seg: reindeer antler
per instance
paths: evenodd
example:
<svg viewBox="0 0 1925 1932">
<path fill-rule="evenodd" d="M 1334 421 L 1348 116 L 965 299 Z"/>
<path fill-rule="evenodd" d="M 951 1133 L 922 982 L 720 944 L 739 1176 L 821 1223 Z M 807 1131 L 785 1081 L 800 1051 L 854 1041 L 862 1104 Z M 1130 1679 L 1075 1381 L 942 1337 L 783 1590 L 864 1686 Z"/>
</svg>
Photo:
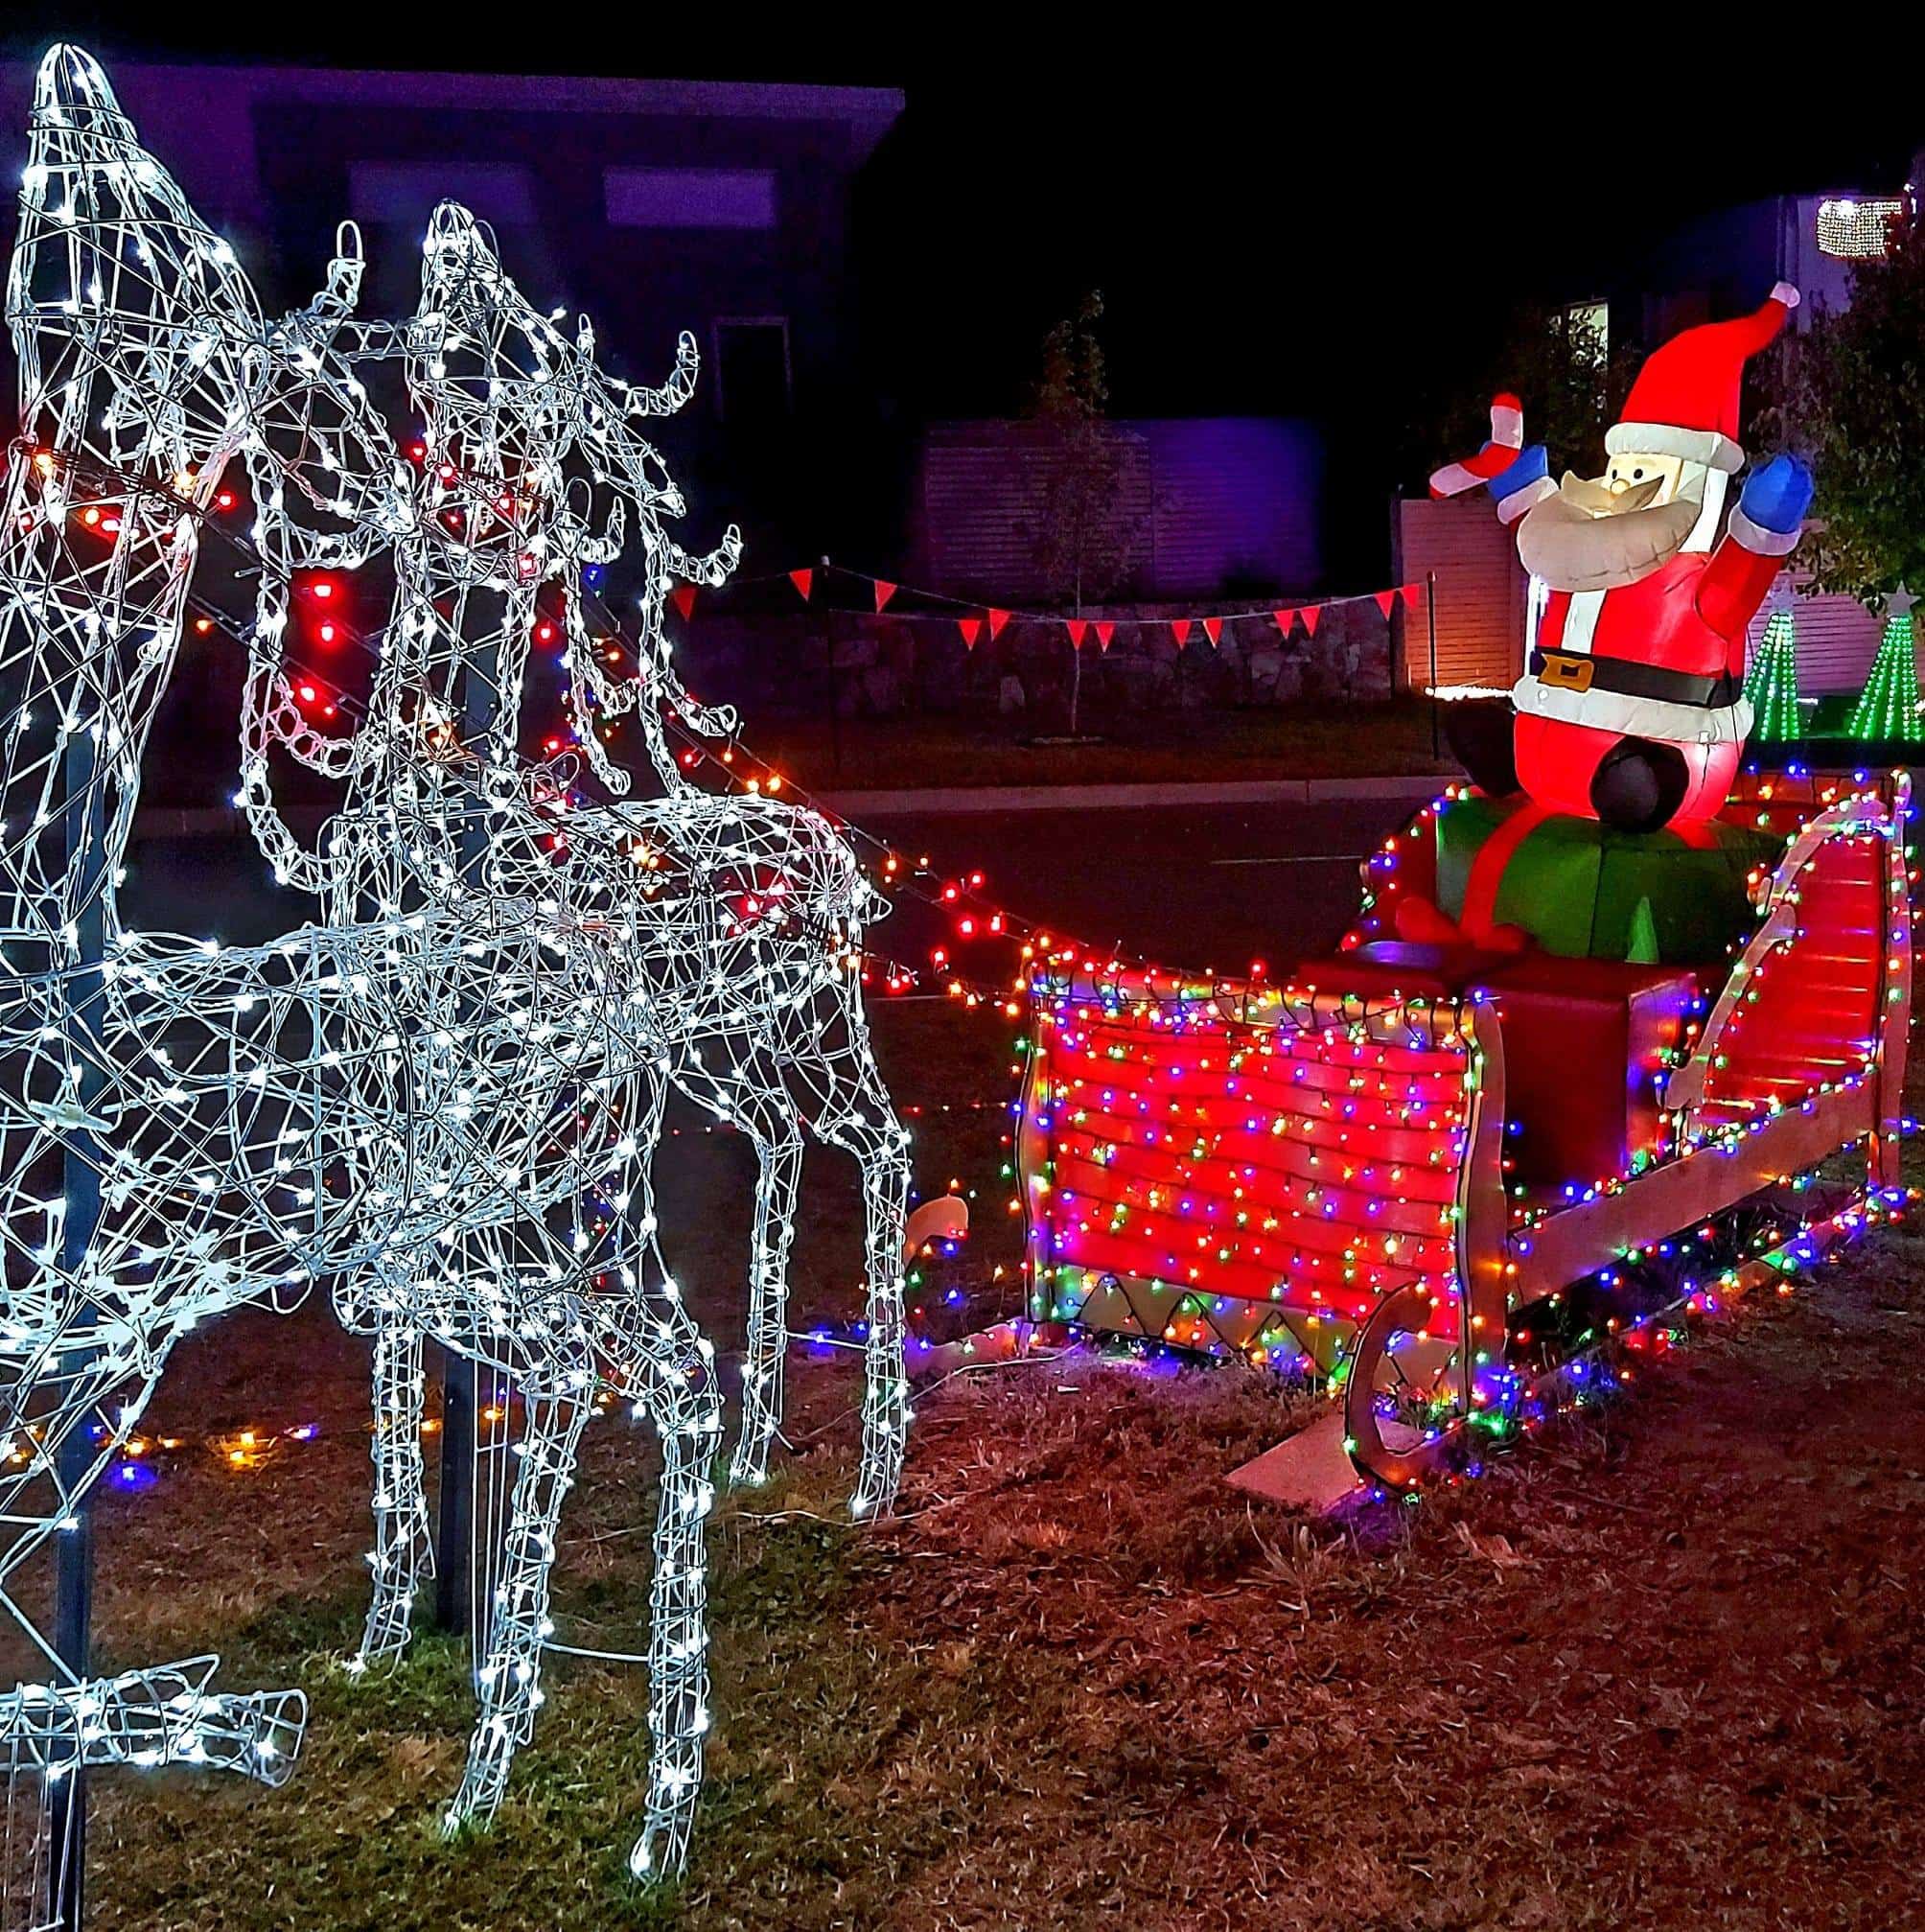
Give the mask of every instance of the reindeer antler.
<svg viewBox="0 0 1925 1932">
<path fill-rule="evenodd" d="M 684 330 L 679 337 L 675 368 L 665 384 L 652 388 L 630 388 L 628 395 L 628 412 L 630 416 L 663 416 L 675 413 L 684 407 L 693 395 L 699 372 L 699 353 L 693 335 Z"/>
</svg>

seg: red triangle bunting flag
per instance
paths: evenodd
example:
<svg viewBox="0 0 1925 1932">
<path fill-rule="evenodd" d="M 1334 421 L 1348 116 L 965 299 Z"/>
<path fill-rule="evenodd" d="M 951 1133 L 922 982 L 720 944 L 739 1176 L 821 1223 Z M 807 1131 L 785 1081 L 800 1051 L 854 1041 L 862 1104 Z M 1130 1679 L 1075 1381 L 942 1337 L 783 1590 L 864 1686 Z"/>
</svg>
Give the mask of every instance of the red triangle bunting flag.
<svg viewBox="0 0 1925 1932">
<path fill-rule="evenodd" d="M 1289 634 L 1296 615 L 1295 609 L 1281 609 L 1273 612 L 1273 618 L 1279 630 L 1287 639 Z"/>
<path fill-rule="evenodd" d="M 1064 619 L 1073 648 L 1079 648 L 1088 628 L 1087 620 L 1077 618 Z"/>
<path fill-rule="evenodd" d="M 992 641 L 1000 636 L 1001 632 L 1009 620 L 1010 613 L 1007 610 L 1001 610 L 991 607 L 987 612 L 988 636 Z"/>
<path fill-rule="evenodd" d="M 800 569 L 788 572 L 790 579 L 804 601 L 808 601 L 811 596 L 813 574 L 812 569 Z"/>
<path fill-rule="evenodd" d="M 692 583 L 683 583 L 675 587 L 671 594 L 671 600 L 684 621 L 690 617 L 696 597 L 697 587 Z"/>
<path fill-rule="evenodd" d="M 1219 642 L 1223 619 L 1218 617 L 1206 617 L 1202 621 L 1204 630 L 1213 647 Z"/>
<path fill-rule="evenodd" d="M 1387 590 L 1373 594 L 1373 599 L 1387 621 L 1390 617 L 1399 594 L 1396 590 Z"/>
<path fill-rule="evenodd" d="M 1308 638 L 1314 636 L 1321 615 L 1321 606 L 1312 605 L 1301 608 L 1300 613 Z"/>
<path fill-rule="evenodd" d="M 1100 620 L 1095 623 L 1094 627 L 1101 649 L 1106 651 L 1110 647 L 1117 626 L 1113 621 Z"/>
<path fill-rule="evenodd" d="M 1415 611 L 1425 593 L 1425 585 L 1419 581 L 1403 585 L 1402 593 L 1407 608 Z"/>
<path fill-rule="evenodd" d="M 974 617 L 958 618 L 958 624 L 965 649 L 973 649 L 976 643 L 982 628 L 982 619 Z"/>
<path fill-rule="evenodd" d="M 898 587 L 893 583 L 878 579 L 873 581 L 874 602 L 875 611 L 879 614 L 883 611 Z"/>
<path fill-rule="evenodd" d="M 1171 619 L 1171 628 L 1176 644 L 1180 647 L 1186 643 L 1192 628 L 1192 620 L 1188 618 Z"/>
</svg>

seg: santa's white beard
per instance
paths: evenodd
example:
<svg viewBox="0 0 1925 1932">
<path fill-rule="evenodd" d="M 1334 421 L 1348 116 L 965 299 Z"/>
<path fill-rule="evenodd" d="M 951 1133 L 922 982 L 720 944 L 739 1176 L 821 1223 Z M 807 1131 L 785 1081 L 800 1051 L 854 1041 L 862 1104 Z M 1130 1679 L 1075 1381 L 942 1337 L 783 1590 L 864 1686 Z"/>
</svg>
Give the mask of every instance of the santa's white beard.
<svg viewBox="0 0 1925 1932">
<path fill-rule="evenodd" d="M 1682 496 L 1661 505 L 1597 515 L 1562 491 L 1540 500 L 1524 516 L 1518 530 L 1518 553 L 1526 570 L 1553 589 L 1574 593 L 1605 591 L 1633 584 L 1655 571 L 1685 548 L 1705 509 L 1704 503 Z"/>
</svg>

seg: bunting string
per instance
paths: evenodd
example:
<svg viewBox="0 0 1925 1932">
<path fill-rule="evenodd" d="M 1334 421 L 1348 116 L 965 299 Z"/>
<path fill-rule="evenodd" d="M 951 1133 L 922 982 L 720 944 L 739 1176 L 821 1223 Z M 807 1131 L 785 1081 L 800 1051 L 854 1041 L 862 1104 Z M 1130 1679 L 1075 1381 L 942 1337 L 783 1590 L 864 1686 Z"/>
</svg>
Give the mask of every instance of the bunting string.
<svg viewBox="0 0 1925 1932">
<path fill-rule="evenodd" d="M 699 589 L 694 583 L 680 583 L 671 593 L 671 601 L 684 621 L 692 618 L 699 601 L 731 600 L 743 590 L 786 581 L 804 604 L 815 605 L 830 579 L 863 588 L 864 602 L 835 608 L 871 616 L 887 613 L 899 621 L 954 625 L 967 650 L 998 639 L 1009 623 L 1060 626 L 1075 649 L 1092 640 L 1106 653 L 1120 633 L 1167 633 L 1180 649 L 1199 632 L 1215 649 L 1229 627 L 1261 624 L 1287 641 L 1300 626 L 1306 640 L 1314 637 L 1324 612 L 1358 604 L 1373 604 L 1387 623 L 1400 604 L 1414 612 L 1426 594 L 1426 583 L 1414 581 L 1379 590 L 1290 603 L 1268 603 L 1244 610 L 1159 617 L 1086 617 L 961 597 L 854 570 L 823 559 L 814 566 L 732 578 L 720 589 Z"/>
</svg>

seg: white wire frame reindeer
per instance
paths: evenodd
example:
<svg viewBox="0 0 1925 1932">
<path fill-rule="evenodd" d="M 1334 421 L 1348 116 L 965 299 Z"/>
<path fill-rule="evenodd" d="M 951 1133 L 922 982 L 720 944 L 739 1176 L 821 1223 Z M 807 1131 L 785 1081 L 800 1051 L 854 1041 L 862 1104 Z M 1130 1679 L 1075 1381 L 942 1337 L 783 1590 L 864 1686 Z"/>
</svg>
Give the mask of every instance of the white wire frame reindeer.
<svg viewBox="0 0 1925 1932">
<path fill-rule="evenodd" d="M 518 1508 L 515 1580 L 456 1815 L 486 1809 L 530 1720 L 553 1528 L 587 1399 L 604 1380 L 645 1398 L 668 1443 L 653 1609 L 661 1661 L 651 1707 L 655 1742 L 638 1867 L 678 1863 L 686 1842 L 707 1724 L 702 1530 L 718 1415 L 706 1348 L 672 1291 L 642 1287 L 648 1253 L 591 1254 L 567 1192 L 604 1152 L 529 1144 L 528 1128 L 570 1079 L 591 1083 L 633 1036 L 607 943 L 501 898 L 304 931 L 263 949 L 119 933 L 113 895 L 148 730 L 176 647 L 197 521 L 235 449 L 280 449 L 277 479 L 310 506 L 332 556 L 387 470 L 392 446 L 314 319 L 268 328 L 233 259 L 138 142 L 96 64 L 62 46 L 42 63 L 8 306 L 22 366 L 24 441 L 11 452 L 0 552 L 0 686 L 4 686 L 7 979 L 0 986 L 0 1115 L 7 1140 L 0 1372 L 17 1424 L 40 1411 L 44 1432 L 0 1487 L 9 1530 L 0 1581 L 58 1527 L 137 1419 L 174 1339 L 207 1315 L 330 1274 L 359 1287 L 339 1298 L 374 1305 L 503 1366 L 543 1408 Z M 279 1778 L 299 1734 L 299 1693 L 213 1697 L 202 1689 L 210 1660 L 89 1682 L 66 1673 L 0 1700 L 0 1739 L 14 1769 L 185 1758 Z M 488 1271 L 434 1265 L 435 1246 L 471 1228 L 489 1232 Z M 66 1173 L 65 1199 L 41 1192 L 52 1167 Z"/>
<path fill-rule="evenodd" d="M 98 68 L 75 48 L 55 46 L 40 66 L 6 306 L 19 365 L 21 435 L 9 450 L 0 537 L 0 1390 L 13 1452 L 0 1477 L 0 1604 L 48 1661 L 55 1680 L 0 1698 L 0 1752 L 11 1774 L 35 1770 L 55 1781 L 82 1763 L 196 1761 L 279 1781 L 298 1742 L 305 1708 L 299 1693 L 211 1694 L 212 1657 L 92 1680 L 46 1641 L 7 1586 L 25 1563 L 62 1530 L 139 1418 L 175 1338 L 214 1313 L 305 1282 L 306 1265 L 264 1232 L 260 1198 L 288 1187 L 287 1138 L 302 1105 L 236 1078 L 240 1064 L 299 1034 L 291 1056 L 312 1061 L 322 951 L 312 936 L 246 953 L 121 933 L 116 896 L 148 731 L 174 661 L 200 519 L 258 407 L 302 425 L 312 406 L 310 374 L 279 355 L 230 258 L 138 144 Z M 223 977 L 210 1004 L 181 994 Z"/>
<path fill-rule="evenodd" d="M 788 1278 L 806 1138 L 843 1149 L 858 1161 L 865 1203 L 867 1279 L 862 1457 L 851 1508 L 858 1517 L 891 1508 L 900 1482 L 910 1414 L 906 1367 L 905 1255 L 916 1240 L 908 1216 L 909 1140 L 875 1058 L 862 993 L 862 932 L 889 910 L 842 830 L 819 812 L 765 796 L 719 796 L 690 783 L 663 727 L 669 711 L 705 735 L 733 734 L 733 711 L 700 704 L 678 676 L 664 617 L 677 581 L 717 587 L 734 568 L 740 546 L 694 559 L 662 527 L 684 511 L 683 497 L 636 422 L 679 411 L 693 396 L 699 363 L 693 337 L 680 337 L 675 373 L 661 388 L 637 391 L 603 373 L 586 320 L 575 346 L 581 450 L 595 484 L 615 492 L 614 533 L 633 522 L 643 573 L 634 678 L 611 678 L 585 607 L 586 569 L 602 555 L 568 539 L 587 526 L 565 524 L 560 570 L 571 710 L 591 768 L 616 801 L 600 811 L 570 816 L 567 872 L 592 897 L 591 872 L 616 873 L 615 853 L 638 843 L 647 854 L 700 852 L 757 929 L 761 956 L 734 978 L 680 993 L 664 984 L 672 1080 L 681 1092 L 749 1136 L 758 1160 L 740 1429 L 730 1475 L 736 1482 L 762 1482 L 780 1425 L 787 1347 Z M 663 799 L 627 802 L 632 778 L 608 757 L 599 726 L 632 713 Z M 646 944 L 644 959 L 666 961 L 672 980 L 676 952 Z M 512 308 L 522 300 L 505 276 L 499 298 Z"/>
<path fill-rule="evenodd" d="M 523 446 L 544 428 L 513 352 L 537 341 L 564 375 L 566 454 L 614 503 L 602 533 L 563 500 L 547 533 L 551 573 L 562 585 L 566 655 L 580 739 L 593 774 L 618 802 L 568 813 L 560 870 L 570 902 L 609 914 L 627 898 L 638 924 L 646 992 L 666 1048 L 668 1079 L 691 1099 L 750 1134 L 758 1161 L 742 1423 L 731 1477 L 761 1481 L 780 1418 L 788 1278 L 805 1133 L 853 1153 L 863 1170 L 869 1292 L 862 1458 L 852 1508 L 860 1516 L 889 1507 L 899 1482 L 908 1418 L 903 1306 L 908 1140 L 874 1058 L 861 996 L 862 930 L 889 908 L 865 876 L 847 836 L 822 814 L 767 797 L 719 797 L 688 783 L 662 727 L 665 707 L 707 733 L 732 733 L 733 712 L 699 704 L 677 676 L 663 620 L 668 593 L 678 580 L 719 586 L 740 556 L 735 530 L 708 556 L 690 556 L 664 527 L 686 504 L 637 423 L 679 411 L 692 396 L 699 365 L 692 337 L 681 337 L 673 374 L 660 387 L 635 388 L 602 372 L 586 320 L 572 345 L 527 303 L 471 218 L 449 206 L 436 300 L 482 346 L 460 378 L 415 359 L 408 371 L 432 469 L 450 451 Z M 636 678 L 611 680 L 583 611 L 585 567 L 610 561 L 630 524 L 640 543 L 643 576 Z M 665 798 L 626 803 L 631 778 L 608 758 L 595 721 L 633 710 Z M 533 622 L 500 640 L 505 687 L 520 693 Z M 515 710 L 504 704 L 496 722 L 512 735 Z M 692 881 L 694 892 L 662 889 L 663 879 Z"/>
<path fill-rule="evenodd" d="M 501 1800 L 515 1751 L 532 1734 L 560 1511 L 597 1380 L 582 1366 L 578 1346 L 617 1353 L 625 1335 L 652 1338 L 663 1361 L 639 1361 L 622 1385 L 656 1423 L 664 1453 L 652 1603 L 650 1723 L 656 1738 L 646 1827 L 631 1856 L 638 1874 L 678 1868 L 684 1853 L 707 1722 L 702 1524 L 712 1499 L 707 1467 L 720 1428 L 710 1359 L 660 1257 L 643 1180 L 640 1208 L 595 1226 L 582 1204 L 597 1189 L 631 1208 L 626 1174 L 638 1152 L 632 1124 L 657 1078 L 653 1022 L 635 999 L 630 940 L 604 930 L 568 963 L 531 961 L 518 973 L 496 968 L 487 986 L 426 973 L 419 993 L 436 1025 L 463 1036 L 501 1037 L 484 1016 L 509 1005 L 508 1064 L 521 1070 L 573 1054 L 545 1084 L 482 1085 L 456 1097 L 463 1109 L 494 1108 L 493 1153 L 525 1211 L 520 1217 L 467 1216 L 411 1254 L 398 1253 L 375 1282 L 341 1280 L 335 1304 L 346 1325 L 375 1336 L 375 1585 L 359 1663 L 394 1654 L 406 1641 L 412 1597 L 429 1549 L 421 1473 L 422 1342 L 429 1336 L 509 1377 L 523 1393 L 526 1424 L 479 1679 L 481 1707 L 462 1784 L 445 1818 L 451 1827 L 486 1821 Z M 536 905 L 562 929 L 581 927 L 538 874 L 511 891 L 487 854 L 545 842 L 550 822 L 536 816 L 526 773 L 509 757 L 480 760 L 458 728 L 492 708 L 493 689 L 437 643 L 448 630 L 437 597 L 461 617 L 520 574 L 480 547 L 447 542 L 420 510 L 395 545 L 398 607 L 365 725 L 348 749 L 305 732 L 290 748 L 349 784 L 324 853 L 301 850 L 273 810 L 265 753 L 288 729 L 271 709 L 288 703 L 281 647 L 290 572 L 335 559 L 326 535 L 310 529 L 305 504 L 255 476 L 263 569 L 244 743 L 243 796 L 280 875 L 322 892 L 334 919 L 490 918 L 495 907 Z M 568 1278 L 596 1318 L 565 1334 L 536 1315 Z M 342 318 L 359 281 L 359 255 L 341 255 L 332 270 L 332 320 Z M 478 1288 L 488 1320 L 449 1319 L 448 1288 Z M 391 351 L 393 331 L 360 328 L 361 354 Z"/>
<path fill-rule="evenodd" d="M 614 922 L 639 961 L 638 996 L 661 1049 L 658 1072 L 754 1139 L 759 1164 L 742 1431 L 731 1474 L 759 1481 L 777 1428 L 786 1331 L 787 1261 L 796 1217 L 804 1129 L 855 1153 L 864 1166 L 870 1303 L 858 1514 L 888 1506 L 899 1478 L 907 1408 L 902 1314 L 907 1142 L 868 1041 L 858 973 L 863 920 L 884 909 L 843 834 L 821 815 L 768 799 L 721 799 L 683 783 L 651 697 L 642 699 L 643 723 L 672 798 L 606 807 L 577 807 L 545 823 L 544 838 L 491 833 L 477 856 L 492 889 L 559 896 L 575 916 Z M 732 730 L 732 717 L 698 707 L 675 679 L 661 617 L 673 580 L 724 581 L 740 549 L 733 530 L 711 556 L 691 558 L 662 527 L 684 505 L 655 454 L 629 424 L 682 407 L 693 390 L 694 343 L 684 337 L 675 372 L 660 389 L 631 389 L 600 372 L 587 326 L 573 344 L 524 301 L 474 218 L 452 202 L 436 210 L 426 241 L 421 315 L 381 346 L 406 346 L 409 392 L 425 426 L 419 530 L 398 548 L 396 600 L 384 638 L 376 709 L 396 709 L 404 691 L 433 729 L 457 718 L 483 790 L 526 803 L 516 753 L 521 691 L 544 585 L 563 581 L 569 667 L 615 710 L 636 705 L 636 687 L 611 687 L 593 661 L 578 594 L 583 567 L 611 558 L 632 507 L 646 558 L 641 685 L 712 730 Z M 299 850 L 272 807 L 265 752 L 278 741 L 302 761 L 338 776 L 365 766 L 306 727 L 271 644 L 283 633 L 286 569 L 263 572 L 265 667 L 250 712 L 245 792 L 263 846 L 282 874 L 337 893 L 347 839 L 328 833 L 331 855 Z M 406 1532 L 383 1528 L 370 1642 L 379 1655 L 407 1641 L 406 1606 L 427 1562 L 420 1457 L 401 1449 L 380 1493 Z M 459 889 L 467 859 L 433 838 L 374 841 L 381 861 L 423 874 L 430 895 Z M 653 1154 L 663 1095 L 661 1079 L 637 1090 L 638 1128 L 627 1140 Z M 591 485 L 617 490 L 604 532 L 574 507 L 584 468 Z M 584 737 L 594 772 L 618 792 L 629 787 L 591 730 Z M 478 623 L 470 593 L 477 571 L 500 599 Z M 337 824 L 365 823 L 352 796 Z"/>
</svg>

